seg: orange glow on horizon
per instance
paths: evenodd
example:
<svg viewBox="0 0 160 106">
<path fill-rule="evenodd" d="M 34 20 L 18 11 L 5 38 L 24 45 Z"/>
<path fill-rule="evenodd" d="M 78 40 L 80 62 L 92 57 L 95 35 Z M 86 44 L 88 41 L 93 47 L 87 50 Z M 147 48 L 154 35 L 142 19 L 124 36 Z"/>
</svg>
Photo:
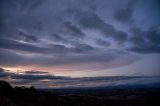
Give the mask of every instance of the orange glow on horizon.
<svg viewBox="0 0 160 106">
<path fill-rule="evenodd" d="M 32 65 L 33 66 L 24 66 L 10 67 L 1 67 L 4 69 L 14 73 L 22 73 L 26 71 L 32 71 L 32 70 L 36 71 L 47 72 L 54 75 L 63 76 L 72 76 L 72 73 L 75 73 L 73 72 L 69 69 L 67 69 L 67 68 L 62 66 L 60 67 L 44 67 Z"/>
<path fill-rule="evenodd" d="M 2 67 L 3 69 L 13 72 L 21 72 L 26 71 L 22 68 L 18 67 Z"/>
</svg>

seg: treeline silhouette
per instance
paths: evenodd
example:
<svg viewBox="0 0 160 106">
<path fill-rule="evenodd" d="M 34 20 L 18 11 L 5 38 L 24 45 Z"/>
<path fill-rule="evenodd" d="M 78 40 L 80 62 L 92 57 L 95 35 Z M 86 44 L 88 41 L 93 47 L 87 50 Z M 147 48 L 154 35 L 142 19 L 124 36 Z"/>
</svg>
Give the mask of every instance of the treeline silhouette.
<svg viewBox="0 0 160 106">
<path fill-rule="evenodd" d="M 0 81 L 0 106 L 160 106 L 160 90 L 158 89 L 148 89 L 132 90 L 113 90 L 105 91 L 95 90 L 95 93 L 87 93 L 85 90 L 85 94 L 82 89 L 79 93 L 69 93 L 61 92 L 63 91 L 59 92 L 53 90 L 53 92 L 49 92 L 35 89 L 34 87 L 28 87 L 30 88 L 22 87 L 12 87 L 8 82 L 4 81 Z"/>
</svg>

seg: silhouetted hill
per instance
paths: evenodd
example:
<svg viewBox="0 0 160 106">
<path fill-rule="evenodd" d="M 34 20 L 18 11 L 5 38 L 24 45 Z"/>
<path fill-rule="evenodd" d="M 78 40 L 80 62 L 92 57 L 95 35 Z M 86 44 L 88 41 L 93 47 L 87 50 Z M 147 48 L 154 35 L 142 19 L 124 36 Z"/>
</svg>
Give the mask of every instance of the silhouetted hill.
<svg viewBox="0 0 160 106">
<path fill-rule="evenodd" d="M 0 106 L 159 106 L 160 104 L 160 89 L 156 88 L 157 89 L 152 88 L 142 89 L 132 89 L 128 88 L 124 89 L 107 89 L 109 90 L 101 89 L 68 89 L 68 92 L 67 89 L 52 90 L 52 92 L 50 92 L 42 90 L 37 90 L 33 87 L 31 87 L 27 88 L 23 86 L 21 87 L 13 87 L 8 83 L 4 81 L 0 81 Z"/>
<path fill-rule="evenodd" d="M 4 81 L 0 81 L 0 91 L 9 90 L 13 89 L 12 88 L 12 87 L 8 82 Z"/>
</svg>

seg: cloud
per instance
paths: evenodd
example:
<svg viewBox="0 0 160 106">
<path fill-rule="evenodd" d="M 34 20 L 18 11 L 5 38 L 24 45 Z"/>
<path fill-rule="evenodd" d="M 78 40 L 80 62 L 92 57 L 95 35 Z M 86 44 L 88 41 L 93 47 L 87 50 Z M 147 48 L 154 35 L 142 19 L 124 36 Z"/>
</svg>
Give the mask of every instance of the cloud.
<svg viewBox="0 0 160 106">
<path fill-rule="evenodd" d="M 86 35 L 79 29 L 81 28 L 79 28 L 71 23 L 72 22 L 64 22 L 62 27 L 60 29 L 59 33 L 61 33 L 67 35 L 71 37 L 80 38 L 82 38 Z"/>
<path fill-rule="evenodd" d="M 89 47 L 85 47 L 79 51 L 74 51 L 74 55 L 72 52 L 71 54 L 69 53 L 66 57 L 66 52 L 62 53 L 64 54 L 51 55 L 53 54 L 48 55 L 44 54 L 30 54 L 18 53 L 18 54 L 13 51 L 2 50 L 4 51 L 2 52 L 0 52 L 0 59 L 1 57 L 0 64 L 2 66 L 27 66 L 32 65 L 44 67 L 56 67 L 56 69 L 58 69 L 62 70 L 66 69 L 70 71 L 76 71 L 82 70 L 80 71 L 91 70 L 99 70 L 111 68 L 121 67 L 132 63 L 135 62 L 136 58 L 136 56 L 129 54 L 124 53 L 124 52 L 112 50 L 107 50 L 105 53 L 104 50 L 96 49 L 90 50 L 86 49 Z M 98 51 L 99 51 L 99 53 L 95 52 Z"/>
<path fill-rule="evenodd" d="M 47 75 L 40 75 L 36 74 L 38 75 L 32 74 L 24 73 L 26 74 L 15 74 L 10 77 L 13 79 L 15 79 L 20 80 L 18 79 L 23 80 L 29 80 L 33 81 L 44 80 L 53 80 L 66 78 L 64 77 L 57 76 L 49 75 L 45 74 Z"/>
<path fill-rule="evenodd" d="M 7 49 L 12 51 L 8 53 L 9 57 L 1 52 L 1 57 L 3 58 L 3 62 L 1 59 L 1 64 L 9 65 L 27 65 L 31 64 L 52 66 L 69 64 L 70 65 L 75 64 L 76 67 L 83 62 L 87 65 L 87 62 L 92 63 L 105 63 L 105 65 L 119 56 L 116 52 L 111 54 L 110 51 L 105 50 L 101 50 L 93 45 L 88 41 L 86 42 L 82 40 L 89 36 L 84 33 L 84 28 L 92 29 L 92 28 L 100 30 L 107 38 L 110 37 L 119 42 L 123 42 L 126 40 L 127 34 L 124 32 L 117 30 L 111 25 L 106 23 L 96 14 L 91 11 L 87 12 L 86 6 L 83 12 L 81 6 L 74 7 L 78 12 L 76 13 L 79 24 L 76 23 L 70 18 L 73 14 L 67 11 L 70 7 L 65 7 L 66 5 L 62 8 L 55 9 L 60 13 L 48 13 L 48 3 L 49 2 L 44 3 L 41 8 L 45 8 L 46 11 L 41 14 L 39 12 L 40 8 L 36 7 L 36 9 L 32 12 L 30 12 L 30 15 L 26 14 L 30 9 L 32 3 L 28 2 L 26 6 L 22 5 L 23 9 L 17 10 L 17 1 L 16 4 L 16 8 L 12 10 L 10 15 L 15 18 L 11 19 L 10 17 L 6 16 L 10 21 L 16 23 L 5 23 L 6 25 L 11 24 L 6 30 L 10 34 L 5 34 L 10 37 L 2 37 L 0 44 L 0 48 L 7 50 Z M 38 31 L 34 29 L 35 24 L 36 25 L 42 26 L 36 23 L 42 23 L 43 22 L 43 31 L 38 30 Z M 60 19 L 60 17 L 66 18 L 59 21 L 58 22 L 54 16 L 56 16 Z M 21 39 L 30 43 L 23 43 L 18 40 Z M 45 15 L 47 19 L 40 19 Z M 29 56 L 31 52 L 35 56 Z M 64 44 L 57 44 L 57 42 L 61 42 Z M 70 15 L 68 17 L 64 14 Z M 23 54 L 20 52 L 26 52 Z M 108 51 L 110 53 L 104 53 Z M 86 5 L 90 7 L 87 3 Z M 5 8 L 4 10 L 9 10 Z M 14 32 L 12 35 L 12 30 Z M 22 38 L 17 38 L 20 36 Z M 18 51 L 20 53 L 15 53 Z M 89 54 L 93 54 L 92 56 Z M 18 61 L 16 61 L 17 59 L 18 57 Z M 64 4 L 66 3 L 61 2 Z M 12 60 L 9 59 L 12 58 Z M 57 22 L 52 22 L 55 21 Z M 4 51 L 7 52 L 9 51 Z M 64 13 L 65 10 L 65 14 Z"/>
<path fill-rule="evenodd" d="M 131 0 L 125 5 L 122 6 L 124 7 L 118 7 L 113 16 L 117 21 L 124 23 L 133 23 L 134 19 L 133 20 L 133 15 L 135 6 L 136 0 Z"/>
<path fill-rule="evenodd" d="M 8 71 L 3 69 L 4 68 L 0 68 L 0 78 L 8 77 L 9 72 Z"/>
<path fill-rule="evenodd" d="M 159 29 L 160 31 L 160 26 L 156 26 L 154 27 L 148 28 L 150 29 L 146 32 L 146 36 L 149 41 L 151 45 L 156 46 L 158 46 L 160 43 L 160 33 Z"/>
<path fill-rule="evenodd" d="M 93 51 L 97 49 L 87 44 L 76 44 L 76 45 L 73 49 L 72 47 L 72 51 L 74 51 L 76 53 L 87 53 L 89 51 Z"/>
<path fill-rule="evenodd" d="M 39 53 L 46 52 L 47 49 L 45 48 L 38 47 L 31 44 L 22 43 L 14 40 L 8 39 L 0 39 L 0 48 L 7 49 L 17 50 L 29 52 L 34 52 Z"/>
<path fill-rule="evenodd" d="M 129 50 L 134 51 L 140 53 L 160 53 L 160 48 L 158 47 L 142 47 L 144 48 L 140 47 L 132 47 L 134 48 L 130 48 Z"/>
<path fill-rule="evenodd" d="M 68 70 L 80 70 L 84 71 L 89 70 L 105 70 L 111 68 L 115 68 L 125 66 L 130 64 L 136 61 L 136 56 L 132 54 L 133 52 L 140 53 L 159 53 L 159 42 L 158 38 L 159 34 L 158 29 L 154 28 L 147 31 L 142 31 L 143 28 L 136 29 L 136 28 L 131 31 L 126 31 L 132 27 L 126 23 L 126 27 L 123 27 L 115 22 L 115 19 L 121 22 L 131 23 L 129 22 L 133 20 L 133 15 L 136 3 L 132 0 L 128 2 L 125 0 L 115 3 L 115 1 L 103 0 L 100 2 L 97 0 L 94 1 L 90 0 L 67 0 L 45 0 L 47 1 L 37 0 L 32 1 L 30 0 L 14 0 L 16 1 L 8 0 L 1 0 L 0 3 L 0 66 L 25 66 L 34 65 L 44 67 L 58 67 L 60 66 Z M 102 7 L 105 2 L 108 6 Z M 114 12 L 114 20 L 111 14 Z M 125 5 L 124 9 L 121 5 Z M 113 9 L 117 6 L 117 10 Z M 131 44 L 131 46 L 127 44 Z"/>
<path fill-rule="evenodd" d="M 32 35 L 26 33 L 21 31 L 20 33 L 19 31 L 19 36 L 17 36 L 21 39 L 19 40 L 22 40 L 26 42 L 34 42 L 32 43 L 37 42 L 38 42 L 38 38 L 36 36 Z M 18 39 L 19 38 L 17 38 L 17 39 Z"/>
<path fill-rule="evenodd" d="M 26 57 L 22 55 L 18 55 L 18 54 L 9 50 L 6 50 L 0 49 L 0 59 L 1 57 L 0 61 L 0 65 L 3 66 L 12 66 L 25 65 L 27 63 L 29 63 L 29 59 Z"/>
<path fill-rule="evenodd" d="M 98 30 L 103 33 L 105 37 L 110 38 L 112 38 L 118 42 L 123 43 L 127 40 L 127 33 L 124 32 L 116 29 L 111 25 L 106 23 L 96 14 L 92 12 L 84 11 L 76 11 L 75 16 L 75 20 L 78 21 L 78 24 L 83 27 L 82 28 L 86 29 L 84 28 L 90 29 L 94 29 Z"/>
<path fill-rule="evenodd" d="M 56 76 L 52 75 L 47 72 L 37 71 L 26 71 L 22 73 L 14 73 L 10 71 L 6 70 L 2 68 L 0 68 L 0 76 L 1 78 L 6 77 L 8 77 L 12 79 L 19 80 L 27 80 L 32 81 L 45 80 L 49 80 L 64 79 L 68 77 L 59 76 Z"/>
<path fill-rule="evenodd" d="M 68 42 L 67 39 L 63 38 L 63 37 L 56 33 L 55 33 L 51 35 L 51 39 L 52 37 L 54 41 L 61 42 Z"/>
<path fill-rule="evenodd" d="M 0 71 L 0 79 L 3 79 L 2 73 L 6 73 L 5 77 L 6 76 L 9 76 L 7 80 L 13 84 L 17 86 L 18 85 L 26 85 L 24 86 L 30 85 L 34 86 L 37 88 L 89 88 L 104 87 L 108 87 L 113 86 L 111 87 L 117 86 L 126 85 L 124 86 L 131 85 L 136 85 L 151 84 L 160 83 L 159 76 L 119 76 L 93 77 L 82 77 L 76 78 L 61 76 L 55 76 L 50 74 L 46 72 L 32 71 L 28 73 L 29 72 L 17 73 L 11 73 L 11 72 L 1 68 Z"/>
<path fill-rule="evenodd" d="M 22 42 L 10 39 L 0 39 L 0 48 L 4 49 L 8 49 L 21 51 L 34 53 L 43 54 L 47 53 L 48 54 L 54 53 L 55 54 L 59 53 L 59 54 L 63 53 L 62 54 L 65 52 L 65 53 L 70 52 L 71 52 L 70 48 L 65 47 L 64 45 L 52 44 L 48 45 L 45 47 L 40 47 L 36 45 L 28 43 L 22 43 Z"/>
<path fill-rule="evenodd" d="M 133 44 L 133 47 L 129 48 L 128 49 L 135 52 L 142 53 L 159 53 L 160 51 L 160 45 L 159 47 L 160 43 L 160 36 L 159 27 L 152 27 L 150 28 L 146 31 L 142 31 L 141 29 L 137 28 L 133 28 L 132 31 L 133 34 L 131 39 L 130 39 Z"/>
<path fill-rule="evenodd" d="M 17 1 L 7 0 L 1 0 L 0 2 L 1 6 L 0 7 L 1 7 L 0 12 L 1 18 L 0 22 L 1 20 L 3 24 L 1 24 L 1 27 L 4 29 L 0 32 L 4 33 L 1 36 L 3 36 L 3 35 L 4 34 L 5 34 L 4 36 L 8 36 L 12 37 L 16 33 L 17 29 L 21 27 L 22 28 L 27 28 L 25 27 L 30 28 L 28 27 L 33 28 L 37 22 L 34 18 L 33 20 L 34 17 L 30 15 L 30 16 L 28 15 L 27 17 L 26 13 L 31 14 L 32 14 L 30 10 L 34 11 L 31 9 L 33 6 L 33 4 L 35 8 L 36 7 L 35 4 L 40 4 L 40 2 L 41 0 L 30 1 L 22 0 L 24 1 L 15 0 Z M 11 34 L 13 35 L 10 35 Z"/>
<path fill-rule="evenodd" d="M 107 47 L 111 45 L 111 43 L 107 41 L 101 39 L 97 39 L 96 42 L 98 45 L 103 45 L 101 46 Z"/>
<path fill-rule="evenodd" d="M 43 0 L 28 1 L 26 0 L 21 1 L 17 0 L 15 1 L 9 0 L 1 0 L 2 7 L 3 5 L 4 7 L 3 8 L 13 9 L 11 8 L 14 7 L 18 8 L 19 5 L 19 7 L 22 11 L 26 9 L 29 10 L 33 10 L 37 8 L 38 6 L 42 5 L 43 1 Z M 11 6 L 12 7 L 7 7 L 7 6 Z"/>
<path fill-rule="evenodd" d="M 45 72 L 32 70 L 30 71 L 26 71 L 23 73 L 28 74 L 48 74 L 48 72 Z"/>
<path fill-rule="evenodd" d="M 141 47 L 142 45 L 142 47 L 145 46 L 145 39 L 144 38 L 145 32 L 144 32 L 139 28 L 135 28 L 137 27 L 133 28 L 130 30 L 132 34 L 132 37 L 130 38 L 130 42 L 133 43 L 133 44 Z"/>
</svg>

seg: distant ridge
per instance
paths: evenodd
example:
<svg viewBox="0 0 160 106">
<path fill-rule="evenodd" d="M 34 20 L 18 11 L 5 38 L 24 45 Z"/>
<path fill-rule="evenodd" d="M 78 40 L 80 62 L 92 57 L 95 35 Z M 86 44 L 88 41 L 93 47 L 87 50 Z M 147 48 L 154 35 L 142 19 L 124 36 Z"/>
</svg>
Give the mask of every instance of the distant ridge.
<svg viewBox="0 0 160 106">
<path fill-rule="evenodd" d="M 160 91 L 159 86 L 150 88 L 149 87 L 145 89 L 145 86 L 141 87 L 140 89 L 135 86 L 133 89 L 133 87 L 119 86 L 119 89 L 111 87 L 108 89 L 104 88 L 100 88 L 74 89 L 52 89 L 52 91 L 47 90 L 37 90 L 33 87 L 28 87 L 28 88 L 23 86 L 21 87 L 12 87 L 8 82 L 4 81 L 0 81 L 0 106 L 158 106 L 160 99 Z"/>
</svg>

